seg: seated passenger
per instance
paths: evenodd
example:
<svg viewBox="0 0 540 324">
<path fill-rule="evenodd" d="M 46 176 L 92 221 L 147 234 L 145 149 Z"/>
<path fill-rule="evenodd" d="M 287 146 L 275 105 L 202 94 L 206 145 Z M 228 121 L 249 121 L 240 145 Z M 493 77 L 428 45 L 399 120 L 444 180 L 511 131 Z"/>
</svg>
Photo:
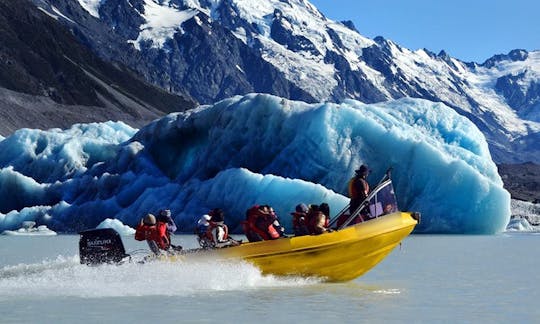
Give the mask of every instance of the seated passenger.
<svg viewBox="0 0 540 324">
<path fill-rule="evenodd" d="M 308 229 L 310 234 L 314 234 L 316 235 L 332 231 L 326 227 L 328 227 L 328 221 L 326 215 L 320 211 L 320 205 L 311 205 L 307 216 L 308 222 Z"/>
<path fill-rule="evenodd" d="M 212 215 L 207 233 L 209 233 L 211 237 L 211 241 L 212 247 L 217 248 L 221 248 L 240 245 L 242 241 L 237 241 L 232 238 L 228 236 L 228 227 L 224 223 L 224 212 L 220 209 L 214 209 Z"/>
<path fill-rule="evenodd" d="M 393 204 L 392 203 L 388 203 L 384 206 L 383 211 L 383 215 L 386 215 L 397 211 L 397 207 Z"/>
<path fill-rule="evenodd" d="M 324 202 L 319 205 L 319 209 L 325 216 L 324 228 L 328 228 L 330 220 L 330 208 L 328 204 Z"/>
<path fill-rule="evenodd" d="M 278 232 L 280 237 L 286 237 L 285 230 L 285 228 L 280 224 L 279 219 L 275 211 L 271 206 L 267 205 L 266 206 L 269 212 L 272 221 L 273 218 L 273 220 L 272 225 L 277 232 Z"/>
<path fill-rule="evenodd" d="M 203 235 L 205 235 L 210 224 L 211 217 L 212 211 L 211 211 L 207 214 L 205 214 L 201 216 L 196 225 L 195 233 L 200 236 Z"/>
<path fill-rule="evenodd" d="M 176 251 L 180 251 L 182 250 L 182 246 L 172 244 L 171 235 L 173 235 L 175 231 L 176 233 L 177 227 L 174 221 L 171 216 L 171 211 L 168 209 L 164 209 L 159 212 L 159 213 L 156 219 L 158 223 L 164 223 L 166 227 L 167 231 L 166 231 L 168 239 L 170 243 L 170 248 Z"/>
<path fill-rule="evenodd" d="M 177 231 L 177 227 L 173 219 L 172 220 L 171 211 L 168 209 L 164 209 L 159 211 L 159 213 L 156 220 L 159 222 L 162 222 L 166 224 L 167 231 L 170 235 Z"/>
<path fill-rule="evenodd" d="M 274 217 L 270 213 L 268 207 L 263 205 L 264 206 L 255 205 L 246 211 L 246 220 L 242 224 L 244 231 L 246 236 L 250 242 L 254 242 L 258 241 L 276 239 L 280 237 L 280 235 L 277 230 L 273 227 Z"/>
<path fill-rule="evenodd" d="M 305 204 L 301 203 L 302 204 L 298 204 L 295 208 L 295 212 L 291 213 L 292 217 L 293 229 L 295 237 L 296 236 L 308 235 L 310 234 L 307 226 L 307 218 L 308 208 Z"/>
<path fill-rule="evenodd" d="M 258 211 L 258 216 L 256 222 L 256 226 L 263 234 L 263 239 L 267 240 L 271 240 L 278 239 L 280 236 L 278 229 L 274 227 L 274 223 L 276 220 L 276 215 L 271 213 L 271 207 L 268 205 L 263 205 Z"/>
<path fill-rule="evenodd" d="M 167 236 L 166 229 L 166 225 L 161 222 L 156 222 L 155 216 L 151 214 L 147 214 L 140 222 L 136 228 L 135 237 L 136 240 L 141 241 L 146 240 L 148 245 L 151 250 L 155 255 L 159 255 L 163 252 L 160 251 L 165 251 L 169 250 L 170 244 Z"/>
<path fill-rule="evenodd" d="M 210 223 L 212 211 L 211 211 L 207 214 L 205 214 L 201 216 L 196 225 L 195 232 L 196 233 L 198 237 L 197 237 L 199 244 L 202 248 L 207 248 L 211 247 L 211 237 L 207 236 L 208 230 Z"/>
<path fill-rule="evenodd" d="M 260 213 L 259 211 L 262 207 L 258 205 L 254 205 L 246 211 L 246 220 L 241 223 L 243 228 L 244 233 L 246 236 L 249 242 L 255 242 L 264 240 L 263 236 L 263 232 L 256 226 L 257 219 Z"/>
</svg>

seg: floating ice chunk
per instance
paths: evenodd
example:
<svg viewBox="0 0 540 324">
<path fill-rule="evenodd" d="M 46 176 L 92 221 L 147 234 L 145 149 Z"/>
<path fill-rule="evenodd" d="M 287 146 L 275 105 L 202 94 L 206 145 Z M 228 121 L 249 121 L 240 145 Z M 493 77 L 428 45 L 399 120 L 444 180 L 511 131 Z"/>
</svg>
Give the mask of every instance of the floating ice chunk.
<svg viewBox="0 0 540 324">
<path fill-rule="evenodd" d="M 123 224 L 120 220 L 107 218 L 108 219 L 103 220 L 96 228 L 100 229 L 103 228 L 111 228 L 115 230 L 121 235 L 131 235 L 135 234 L 135 230 L 129 226 Z"/>
</svg>

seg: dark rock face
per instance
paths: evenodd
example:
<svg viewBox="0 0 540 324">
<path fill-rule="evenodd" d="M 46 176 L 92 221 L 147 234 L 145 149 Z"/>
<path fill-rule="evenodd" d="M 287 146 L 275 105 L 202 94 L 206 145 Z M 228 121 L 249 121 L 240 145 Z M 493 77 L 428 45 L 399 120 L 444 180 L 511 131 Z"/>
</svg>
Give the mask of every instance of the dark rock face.
<svg viewBox="0 0 540 324">
<path fill-rule="evenodd" d="M 99 9 L 100 19 L 93 17 L 82 9 L 78 10 L 74 18 L 75 24 L 66 23 L 80 42 L 86 43 L 104 60 L 124 64 L 140 74 L 148 81 L 175 94 L 183 94 L 188 93 L 200 103 L 210 103 L 235 95 L 253 92 L 270 93 L 287 98 L 309 102 L 316 101 L 312 96 L 290 81 L 274 66 L 262 59 L 257 46 L 249 47 L 231 33 L 229 29 L 223 27 L 223 23 L 216 23 L 202 12 L 182 24 L 182 32 L 177 32 L 172 39 L 167 40 L 163 48 L 153 47 L 151 41 L 142 42 L 140 50 L 136 50 L 129 42 L 137 39 L 143 19 L 144 9 L 143 0 L 109 0 L 104 2 Z M 234 5 L 228 1 L 223 1 L 216 10 L 223 21 L 235 26 L 241 26 L 246 30 L 248 41 L 253 41 L 249 35 L 258 32 L 256 27 L 237 18 Z M 63 11 L 77 5 L 75 0 L 48 0 L 46 4 L 51 4 Z M 183 7 L 182 2 L 170 1 L 174 4 Z M 202 0 L 201 5 L 211 5 Z M 32 0 L 37 3 L 43 0 Z"/>
<path fill-rule="evenodd" d="M 353 22 L 349 20 L 343 20 L 345 21 L 341 21 L 341 23 L 351 30 L 353 31 L 358 32 L 358 31 L 355 26 Z"/>
<path fill-rule="evenodd" d="M 369 66 L 385 75 L 387 79 L 391 79 L 396 76 L 392 70 L 392 66 L 396 67 L 395 66 L 392 61 L 392 57 L 390 53 L 383 47 L 377 45 L 373 45 L 364 49 L 362 53 L 362 57 L 368 66 Z"/>
<path fill-rule="evenodd" d="M 381 91 L 370 82 L 368 77 L 363 72 L 359 70 L 354 71 L 351 69 L 347 60 L 337 53 L 332 51 L 327 51 L 324 61 L 329 64 L 334 64 L 335 68 L 338 70 L 341 77 L 338 80 L 338 85 L 334 92 L 334 96 L 338 102 L 351 97 L 356 97 L 357 99 L 367 103 L 371 103 L 384 101 L 386 97 Z"/>
<path fill-rule="evenodd" d="M 285 46 L 290 50 L 296 52 L 304 51 L 310 53 L 315 56 L 319 56 L 321 54 L 310 40 L 305 37 L 301 35 L 294 35 L 291 29 L 287 28 L 286 25 L 292 25 L 287 19 L 283 17 L 281 11 L 276 9 L 274 13 L 274 18 L 271 27 L 271 36 L 276 42 Z"/>
<path fill-rule="evenodd" d="M 506 75 L 497 79 L 495 86 L 497 92 L 504 96 L 510 106 L 517 111 L 521 118 L 540 121 L 540 112 L 538 109 L 540 106 L 540 83 L 533 81 L 529 83 L 523 82 L 526 77 L 527 79 L 527 71 L 524 71 L 516 75 Z M 528 84 L 525 88 L 520 84 L 520 80 L 522 84 Z"/>
<path fill-rule="evenodd" d="M 199 13 L 196 17 L 206 24 L 200 24 L 194 19 L 187 20 L 182 26 L 186 33 L 177 34 L 167 44 L 170 50 L 168 54 L 154 50 L 154 52 L 159 58 L 154 66 L 157 70 L 168 69 L 163 73 L 169 73 L 171 86 L 181 85 L 190 91 L 190 94 L 203 103 L 210 103 L 216 100 L 230 97 L 234 95 L 252 92 L 270 93 L 287 98 L 309 102 L 315 102 L 314 98 L 290 82 L 273 66 L 260 58 L 256 52 L 219 25 L 210 21 L 206 15 Z M 152 51 L 148 51 L 145 55 L 150 55 Z"/>
<path fill-rule="evenodd" d="M 528 163 L 518 164 L 502 164 L 498 165 L 499 173 L 504 183 L 505 188 L 510 192 L 512 198 L 536 203 L 540 203 L 540 165 L 529 162 Z"/>
<path fill-rule="evenodd" d="M 124 39 L 137 39 L 139 32 L 138 28 L 133 28 L 133 26 L 139 26 L 145 23 L 144 18 L 139 14 L 144 14 L 144 2 L 141 0 L 109 0 L 103 2 L 103 4 L 99 10 L 100 16 L 102 20 L 107 21 L 114 22 L 111 26 L 120 37 Z M 127 2 L 130 6 L 125 6 Z"/>
<path fill-rule="evenodd" d="M 0 2 L 0 79 L 0 87 L 17 92 L 47 98 L 53 103 L 67 107 L 71 106 L 73 110 L 68 119 L 72 122 L 96 121 L 92 116 L 92 109 L 83 107 L 104 107 L 116 112 L 128 121 L 139 119 L 151 120 L 167 112 L 184 110 L 194 107 L 194 101 L 188 97 L 176 96 L 151 85 L 124 66 L 107 63 L 97 57 L 86 47 L 80 44 L 68 30 L 56 20 L 38 9 L 26 0 L 17 1 Z M 10 110 L 12 122 L 9 128 L 31 127 L 34 125 L 25 114 L 29 107 L 22 107 L 15 109 L 18 105 L 11 105 L 5 99 L 3 109 Z M 64 126 L 51 121 L 49 127 Z M 115 114 L 106 114 L 111 119 L 116 120 Z M 11 94 L 9 98 L 15 98 L 16 94 Z M 37 98 L 32 102 L 43 102 Z M 30 104 L 33 100 L 24 100 Z"/>
<path fill-rule="evenodd" d="M 527 51 L 526 51 L 522 49 L 516 49 L 511 51 L 507 54 L 501 54 L 495 55 L 487 60 L 481 65 L 488 68 L 490 68 L 494 67 L 497 63 L 498 63 L 505 60 L 518 61 L 523 61 L 527 59 L 528 55 Z"/>
</svg>

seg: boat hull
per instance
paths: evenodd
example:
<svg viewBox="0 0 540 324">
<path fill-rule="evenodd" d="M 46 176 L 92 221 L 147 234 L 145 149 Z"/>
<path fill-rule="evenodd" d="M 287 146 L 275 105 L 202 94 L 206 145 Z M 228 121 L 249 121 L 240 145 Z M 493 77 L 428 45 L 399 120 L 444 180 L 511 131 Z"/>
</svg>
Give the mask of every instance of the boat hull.
<svg viewBox="0 0 540 324">
<path fill-rule="evenodd" d="M 184 259 L 203 255 L 228 259 L 243 259 L 257 266 L 264 274 L 306 276 L 313 276 L 320 277 L 329 282 L 339 282 L 352 280 L 362 275 L 374 267 L 388 255 L 403 239 L 411 233 L 417 223 L 410 213 L 404 212 L 397 212 L 333 232 L 320 235 L 312 235 L 278 239 L 278 240 L 247 243 L 235 247 L 212 250 L 205 253 L 186 254 L 180 257 Z M 179 257 L 171 257 L 175 259 Z"/>
</svg>

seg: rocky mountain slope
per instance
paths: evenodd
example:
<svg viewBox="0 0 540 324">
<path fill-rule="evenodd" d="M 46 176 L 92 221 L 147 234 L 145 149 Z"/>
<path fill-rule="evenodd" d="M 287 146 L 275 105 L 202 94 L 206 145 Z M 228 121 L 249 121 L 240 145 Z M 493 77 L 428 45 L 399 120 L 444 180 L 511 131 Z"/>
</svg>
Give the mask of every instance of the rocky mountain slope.
<svg viewBox="0 0 540 324">
<path fill-rule="evenodd" d="M 74 123 L 113 120 L 122 120 L 134 126 L 141 126 L 168 112 L 189 109 L 195 106 L 195 101 L 188 95 L 181 96 L 170 93 L 151 84 L 121 64 L 103 61 L 84 45 L 80 43 L 64 25 L 58 23 L 58 17 L 44 12 L 26 0 L 9 1 L 1 0 L 0 6 L 0 134 L 5 135 L 21 127 L 39 128 L 68 127 Z"/>
<path fill-rule="evenodd" d="M 511 194 L 512 198 L 537 203 L 535 204 L 540 204 L 540 165 L 532 163 L 525 163 L 521 164 L 502 164 L 497 166 L 505 187 Z"/>
</svg>

